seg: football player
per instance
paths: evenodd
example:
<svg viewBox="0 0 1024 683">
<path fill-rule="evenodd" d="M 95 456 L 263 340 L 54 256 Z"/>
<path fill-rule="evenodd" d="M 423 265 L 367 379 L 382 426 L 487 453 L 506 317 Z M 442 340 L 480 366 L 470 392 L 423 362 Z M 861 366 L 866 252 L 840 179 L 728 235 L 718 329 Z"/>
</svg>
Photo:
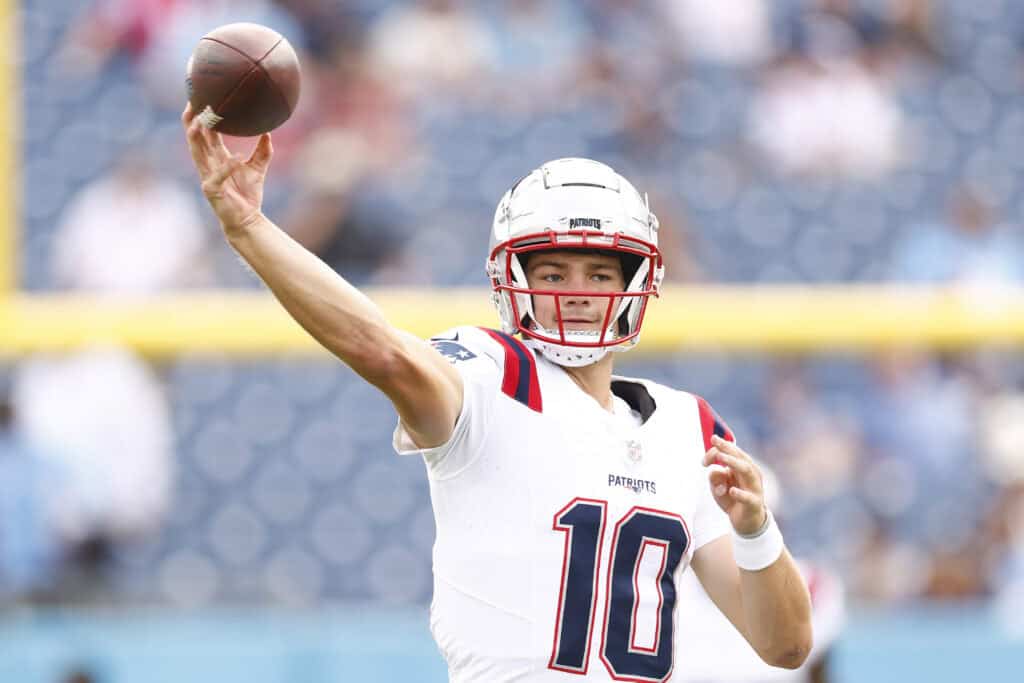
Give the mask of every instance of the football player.
<svg viewBox="0 0 1024 683">
<path fill-rule="evenodd" d="M 710 406 L 699 397 L 645 380 L 612 375 L 613 355 L 636 345 L 648 299 L 657 293 L 663 274 L 656 219 L 643 196 L 609 167 L 587 159 L 562 159 L 545 164 L 515 184 L 499 202 L 486 267 L 501 320 L 501 330 L 459 327 L 426 342 L 393 327 L 370 300 L 281 230 L 261 213 L 262 189 L 272 154 L 270 135 L 263 135 L 247 160 L 230 154 L 218 134 L 202 126 L 187 107 L 182 118 L 202 187 L 231 246 L 247 261 L 285 308 L 314 338 L 391 399 L 399 417 L 393 440 L 399 453 L 416 454 L 425 460 L 436 523 L 431 629 L 455 681 L 668 681 L 684 651 L 676 640 L 676 582 L 691 567 L 714 602 L 767 664 L 791 668 L 801 665 L 812 645 L 808 590 L 763 499 L 760 471 Z"/>
</svg>

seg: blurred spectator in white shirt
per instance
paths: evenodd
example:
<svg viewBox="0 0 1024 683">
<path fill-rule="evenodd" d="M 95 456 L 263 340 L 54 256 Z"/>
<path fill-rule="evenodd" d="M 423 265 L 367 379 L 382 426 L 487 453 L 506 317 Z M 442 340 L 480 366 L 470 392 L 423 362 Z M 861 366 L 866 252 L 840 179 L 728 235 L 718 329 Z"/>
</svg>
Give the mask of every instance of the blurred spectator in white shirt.
<svg viewBox="0 0 1024 683">
<path fill-rule="evenodd" d="M 668 0 L 663 2 L 665 12 L 680 33 L 680 39 L 678 45 L 684 56 L 692 60 L 717 62 L 739 66 L 760 64 L 770 56 L 774 48 L 769 4 L 764 0 L 731 0 L 727 2 L 708 2 L 704 0 Z"/>
<path fill-rule="evenodd" d="M 55 235 L 52 274 L 57 287 L 101 293 L 148 293 L 166 289 L 201 284 L 210 281 L 207 242 L 211 232 L 204 226 L 196 198 L 172 180 L 160 176 L 140 150 L 133 150 L 125 155 L 110 175 L 98 179 L 84 187 L 71 201 L 61 219 Z"/>
<path fill-rule="evenodd" d="M 770 70 L 751 107 L 748 134 L 755 147 L 775 166 L 784 173 L 800 175 L 820 175 L 865 178 L 878 177 L 895 168 L 903 157 L 903 117 L 900 109 L 881 81 L 852 59 L 818 60 L 792 52 L 788 57 Z"/>
<path fill-rule="evenodd" d="M 496 59 L 494 42 L 485 22 L 472 11 L 472 5 L 458 0 L 426 0 L 420 3 L 397 5 L 380 16 L 371 27 L 368 46 L 371 60 L 401 93 L 414 99 L 424 96 L 436 101 L 441 93 L 466 96 L 482 93 L 481 87 L 494 68 Z"/>
<path fill-rule="evenodd" d="M 11 395 L 26 436 L 46 447 L 68 478 L 56 510 L 62 534 L 73 542 L 83 542 L 96 535 L 117 539 L 133 538 L 154 530 L 167 510 L 172 482 L 172 429 L 166 397 L 155 373 L 131 352 L 113 347 L 99 347 L 60 357 L 34 357 L 18 366 Z"/>
</svg>

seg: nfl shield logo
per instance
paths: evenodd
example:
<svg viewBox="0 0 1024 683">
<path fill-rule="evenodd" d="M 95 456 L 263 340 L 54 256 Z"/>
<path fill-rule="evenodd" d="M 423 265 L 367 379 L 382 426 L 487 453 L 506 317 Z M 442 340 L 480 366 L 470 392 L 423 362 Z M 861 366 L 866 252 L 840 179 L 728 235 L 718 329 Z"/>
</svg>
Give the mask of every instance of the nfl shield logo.
<svg viewBox="0 0 1024 683">
<path fill-rule="evenodd" d="M 640 442 L 635 440 L 628 440 L 626 443 L 626 455 L 629 462 L 638 463 L 642 460 L 642 450 Z"/>
</svg>

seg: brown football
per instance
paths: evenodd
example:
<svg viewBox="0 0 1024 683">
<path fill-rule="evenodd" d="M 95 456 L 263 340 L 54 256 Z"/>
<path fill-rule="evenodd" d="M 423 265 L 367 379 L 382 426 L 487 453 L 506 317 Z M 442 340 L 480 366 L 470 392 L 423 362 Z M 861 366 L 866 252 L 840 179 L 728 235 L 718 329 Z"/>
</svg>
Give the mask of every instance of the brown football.
<svg viewBox="0 0 1024 683">
<path fill-rule="evenodd" d="M 192 108 L 206 125 L 222 133 L 235 136 L 254 136 L 270 131 L 284 123 L 294 111 L 300 92 L 300 68 L 296 52 L 285 38 L 270 28 L 255 23 L 234 23 L 219 27 L 202 37 L 189 59 L 186 71 L 186 87 Z"/>
</svg>

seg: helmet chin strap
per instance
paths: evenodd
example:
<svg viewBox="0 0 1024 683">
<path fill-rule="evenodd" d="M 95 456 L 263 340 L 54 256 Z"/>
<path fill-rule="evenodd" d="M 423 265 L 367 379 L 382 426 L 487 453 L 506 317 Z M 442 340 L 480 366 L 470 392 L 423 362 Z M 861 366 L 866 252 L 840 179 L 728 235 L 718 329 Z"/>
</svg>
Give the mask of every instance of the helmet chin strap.
<svg viewBox="0 0 1024 683">
<path fill-rule="evenodd" d="M 586 348 L 570 347 L 529 338 L 523 341 L 529 347 L 535 349 L 544 357 L 558 365 L 568 367 L 583 367 L 597 362 L 607 354 L 609 347 Z"/>
<path fill-rule="evenodd" d="M 582 367 L 595 363 L 605 356 L 609 350 L 617 350 L 617 347 L 575 347 L 528 337 L 522 341 L 529 347 L 536 350 L 543 356 L 555 364 L 567 367 Z M 598 341 L 599 333 L 595 331 L 565 331 L 565 341 L 576 343 L 585 343 Z M 548 337 L 556 337 L 560 335 L 557 331 L 547 329 L 533 322 L 533 331 Z"/>
</svg>

